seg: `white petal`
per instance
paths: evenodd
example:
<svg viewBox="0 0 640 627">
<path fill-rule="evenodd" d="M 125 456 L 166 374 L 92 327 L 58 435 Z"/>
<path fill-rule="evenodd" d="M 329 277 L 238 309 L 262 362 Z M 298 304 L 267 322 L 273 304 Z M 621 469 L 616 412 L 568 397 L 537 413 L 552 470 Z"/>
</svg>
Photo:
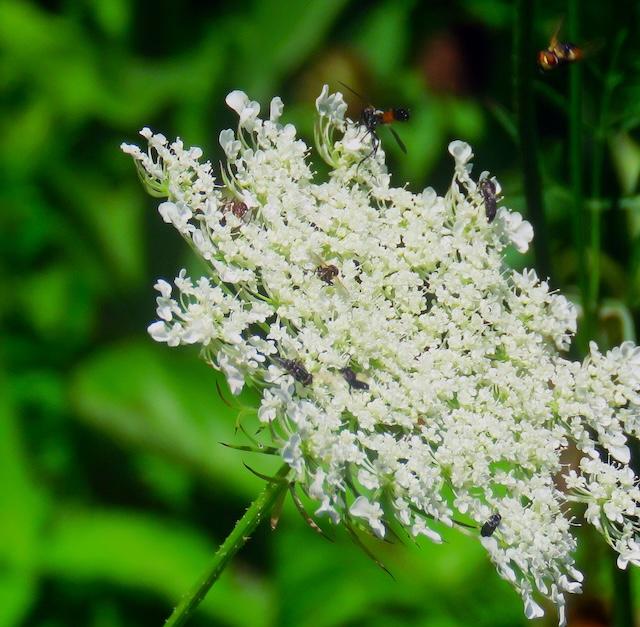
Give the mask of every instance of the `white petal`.
<svg viewBox="0 0 640 627">
<path fill-rule="evenodd" d="M 544 611 L 542 607 L 534 601 L 531 597 L 527 597 L 525 601 L 525 615 L 528 619 L 532 619 L 537 618 L 544 616 Z"/>
<path fill-rule="evenodd" d="M 164 321 L 156 321 L 148 326 L 147 331 L 154 340 L 158 342 L 167 342 L 169 338 L 168 327 Z"/>
<path fill-rule="evenodd" d="M 449 145 L 448 149 L 450 153 L 454 158 L 459 165 L 463 165 L 469 162 L 473 155 L 473 153 L 470 145 L 465 142 L 458 140 L 453 140 Z"/>
<path fill-rule="evenodd" d="M 270 121 L 275 123 L 279 119 L 283 111 L 283 103 L 280 97 L 276 96 L 272 100 L 270 104 Z"/>
<path fill-rule="evenodd" d="M 233 110 L 240 115 L 248 103 L 249 101 L 248 97 L 245 92 L 238 90 L 234 90 L 228 94 L 225 100 L 228 106 Z"/>
<path fill-rule="evenodd" d="M 241 148 L 241 141 L 236 140 L 234 131 L 230 129 L 221 130 L 219 137 L 219 142 L 225 153 L 228 159 L 234 159 L 237 155 Z"/>
<path fill-rule="evenodd" d="M 349 510 L 352 515 L 361 518 L 366 519 L 373 532 L 380 538 L 384 537 L 385 533 L 385 527 L 381 521 L 382 513 L 382 509 L 378 503 L 370 503 L 367 498 L 363 496 L 359 496 L 353 503 Z"/>
<path fill-rule="evenodd" d="M 170 284 L 166 281 L 162 279 L 159 279 L 154 286 L 155 289 L 160 292 L 162 297 L 167 298 L 171 297 L 172 288 Z"/>
</svg>

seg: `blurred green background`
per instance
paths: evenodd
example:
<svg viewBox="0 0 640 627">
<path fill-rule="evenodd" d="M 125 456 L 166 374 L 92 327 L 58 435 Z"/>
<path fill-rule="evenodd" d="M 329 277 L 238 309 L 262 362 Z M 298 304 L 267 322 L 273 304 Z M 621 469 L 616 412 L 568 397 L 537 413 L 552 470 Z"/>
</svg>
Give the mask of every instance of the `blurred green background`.
<svg viewBox="0 0 640 627">
<path fill-rule="evenodd" d="M 396 183 L 445 191 L 453 170 L 446 143 L 457 137 L 474 145 L 477 173 L 488 168 L 502 180 L 507 205 L 526 213 L 513 104 L 514 3 L 503 0 L 258 1 L 239 3 L 105 0 L 28 2 L 2 0 L 0 8 L 0 306 L 0 626 L 159 627 L 262 485 L 241 462 L 269 471 L 263 461 L 218 445 L 234 441 L 234 416 L 216 394 L 217 374 L 198 361 L 195 351 L 156 346 L 145 333 L 156 312 L 153 284 L 158 277 L 172 278 L 190 260 L 185 245 L 154 211 L 154 202 L 142 190 L 130 160 L 119 152 L 120 141 L 135 141 L 142 125 L 202 147 L 214 163 L 220 158 L 218 131 L 235 123 L 223 97 L 237 87 L 264 104 L 276 93 L 285 100 L 285 116 L 311 142 L 315 98 L 325 82 L 345 81 L 380 106 L 410 106 L 413 119 L 398 129 L 410 150 L 407 158 L 381 133 Z M 214 588 L 191 624 L 260 627 L 453 626 L 505 627 L 526 624 L 519 598 L 495 573 L 477 542 L 452 532 L 443 546 L 371 543 L 396 580 L 381 571 L 338 530 L 332 544 L 311 532 L 289 505 L 276 532 L 262 527 Z M 640 302 L 640 57 L 638 53 L 639 2 L 581 3 L 580 34 L 598 44 L 583 65 L 579 127 L 583 144 L 584 220 L 595 210 L 604 218 L 597 336 L 605 346 L 634 337 Z M 579 257 L 571 227 L 569 68 L 533 78 L 552 285 L 577 299 Z M 570 626 L 612 625 L 618 590 L 630 582 L 614 578 L 611 555 L 594 535 L 585 532 L 579 561 L 587 576 L 585 594 L 572 600 Z M 567 9 L 567 2 L 540 2 L 532 29 L 534 45 L 542 49 Z M 534 263 L 531 255 L 510 260 L 516 267 Z M 555 624 L 554 611 L 540 624 Z"/>
</svg>

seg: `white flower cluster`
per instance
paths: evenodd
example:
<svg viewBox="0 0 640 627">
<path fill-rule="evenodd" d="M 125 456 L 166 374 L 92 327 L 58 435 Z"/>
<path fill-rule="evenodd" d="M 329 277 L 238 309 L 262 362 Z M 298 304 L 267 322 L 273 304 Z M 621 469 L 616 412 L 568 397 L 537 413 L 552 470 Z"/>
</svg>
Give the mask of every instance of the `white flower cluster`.
<svg viewBox="0 0 640 627">
<path fill-rule="evenodd" d="M 272 100 L 269 120 L 259 118 L 260 106 L 236 90 L 226 100 L 241 118 L 237 131 L 223 130 L 219 139 L 227 159 L 221 175 L 223 186 L 215 186 L 210 163 L 200 163 L 201 151 L 143 130 L 149 152 L 124 144 L 123 149 L 133 157 L 150 192 L 168 198 L 158 208 L 164 220 L 174 225 L 208 267 L 209 275 L 193 281 L 182 270 L 172 286 L 159 280 L 158 319 L 148 329 L 154 339 L 172 345 L 200 343 L 206 358 L 224 373 L 234 394 L 248 382 L 262 392 L 259 414 L 297 482 L 335 523 L 359 520 L 382 538 L 393 520 L 413 534 L 441 542 L 441 528 L 455 526 L 479 537 L 499 571 L 522 594 L 527 617 L 541 616 L 540 595 L 556 603 L 564 625 L 565 592 L 579 592 L 582 575 L 574 568 L 571 502 L 586 503 L 586 517 L 620 554 L 619 564 L 640 563 L 638 479 L 630 468 L 627 438 L 640 434 L 640 350 L 628 342 L 604 355 L 594 345 L 583 364 L 561 357 L 576 329 L 576 308 L 529 270 L 519 273 L 504 267 L 503 252 L 509 244 L 525 252 L 533 236 L 531 225 L 502 206 L 493 219 L 486 190 L 499 195 L 500 187 L 485 171 L 476 182 L 471 177 L 471 147 L 457 140 L 448 147 L 456 163 L 452 185 L 443 198 L 429 188 L 420 194 L 391 186 L 382 149 L 372 154 L 365 128 L 348 120 L 342 94 L 329 94 L 326 85 L 317 101 L 317 151 L 332 169 L 327 180 L 315 182 L 306 147 L 293 126 L 281 124 L 282 100 Z M 579 463 L 571 468 L 560 462 L 569 447 L 578 453 Z"/>
</svg>

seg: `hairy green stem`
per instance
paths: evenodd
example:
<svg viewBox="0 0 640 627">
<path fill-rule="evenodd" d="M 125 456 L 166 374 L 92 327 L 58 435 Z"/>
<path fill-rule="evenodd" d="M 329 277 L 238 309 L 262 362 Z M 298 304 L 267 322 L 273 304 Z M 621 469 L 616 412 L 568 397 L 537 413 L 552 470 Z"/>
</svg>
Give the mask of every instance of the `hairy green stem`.
<svg viewBox="0 0 640 627">
<path fill-rule="evenodd" d="M 277 481 L 267 483 L 264 489 L 249 507 L 219 548 L 209 566 L 190 591 L 185 594 L 165 624 L 165 627 L 178 627 L 184 625 L 201 602 L 233 557 L 246 542 L 265 516 L 271 509 L 283 491 L 289 488 L 285 478 L 289 471 L 289 466 L 285 464 L 276 474 Z"/>
<path fill-rule="evenodd" d="M 517 0 L 514 27 L 514 95 L 521 164 L 523 173 L 523 181 L 528 217 L 533 224 L 536 236 L 534 242 L 536 257 L 536 265 L 542 277 L 546 278 L 551 276 L 551 263 L 542 193 L 538 154 L 537 134 L 533 90 L 533 73 L 535 69 L 535 50 L 533 38 L 534 9 L 532 0 Z"/>
</svg>

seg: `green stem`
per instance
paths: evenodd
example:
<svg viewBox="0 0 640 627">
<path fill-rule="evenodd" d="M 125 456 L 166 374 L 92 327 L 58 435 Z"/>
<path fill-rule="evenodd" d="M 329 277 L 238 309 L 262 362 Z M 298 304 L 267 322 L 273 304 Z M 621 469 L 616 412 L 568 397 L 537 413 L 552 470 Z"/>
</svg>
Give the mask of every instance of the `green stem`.
<svg viewBox="0 0 640 627">
<path fill-rule="evenodd" d="M 535 68 L 535 51 L 533 39 L 533 31 L 534 17 L 533 0 L 517 0 L 514 27 L 514 93 L 520 154 L 523 173 L 523 181 L 528 217 L 533 224 L 535 232 L 536 265 L 542 277 L 546 278 L 551 276 L 551 267 L 548 240 L 548 233 L 543 203 L 538 153 L 537 133 L 533 93 L 533 72 Z"/>
<path fill-rule="evenodd" d="M 584 309 L 584 326 L 579 336 L 579 344 L 582 352 L 586 353 L 589 339 L 593 337 L 595 329 L 596 315 L 595 308 L 589 297 L 589 284 L 587 246 L 585 234 L 583 183 L 582 99 L 582 86 L 583 80 L 581 63 L 574 63 L 570 69 L 569 122 L 569 162 L 572 197 L 571 213 L 572 217 L 573 244 L 577 254 L 577 269 L 578 283 L 582 305 Z M 579 41 L 579 0 L 568 0 L 568 37 L 573 41 Z"/>
<path fill-rule="evenodd" d="M 217 551 L 210 565 L 195 585 L 182 599 L 166 622 L 164 627 L 178 627 L 184 625 L 204 598 L 232 558 L 250 537 L 253 532 L 273 506 L 282 492 L 287 489 L 288 485 L 285 478 L 289 471 L 289 466 L 285 464 L 276 474 L 276 478 L 282 481 L 268 482 L 263 490 L 253 502 Z"/>
<path fill-rule="evenodd" d="M 601 213 L 602 205 L 601 200 L 603 167 L 607 120 L 613 91 L 616 84 L 615 70 L 623 43 L 626 36 L 626 31 L 621 31 L 616 38 L 613 45 L 608 68 L 602 90 L 602 96 L 594 140 L 593 150 L 591 180 L 590 245 L 589 300 L 591 310 L 598 311 L 601 261 L 600 257 L 601 237 Z"/>
<path fill-rule="evenodd" d="M 616 564 L 617 554 L 613 554 L 611 557 L 613 572 L 612 576 L 615 602 L 612 609 L 612 627 L 628 627 L 634 625 L 632 600 L 631 591 L 631 583 L 629 573 L 629 567 L 625 570 L 621 570 Z"/>
</svg>

